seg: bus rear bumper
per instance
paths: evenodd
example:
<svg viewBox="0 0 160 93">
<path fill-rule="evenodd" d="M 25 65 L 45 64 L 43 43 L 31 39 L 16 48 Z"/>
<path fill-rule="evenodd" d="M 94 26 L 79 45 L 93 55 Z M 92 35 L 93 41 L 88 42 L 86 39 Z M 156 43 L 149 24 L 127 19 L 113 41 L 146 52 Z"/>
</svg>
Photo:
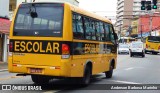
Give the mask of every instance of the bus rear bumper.
<svg viewBox="0 0 160 93">
<path fill-rule="evenodd" d="M 151 52 L 160 53 L 160 50 L 153 50 L 145 49 L 145 52 Z"/>
<path fill-rule="evenodd" d="M 59 67 L 61 66 L 39 66 L 27 65 L 13 64 L 12 65 L 12 69 L 9 70 L 9 72 L 14 73 L 21 73 L 29 75 L 31 74 L 44 75 L 50 76 L 63 77 L 70 77 L 70 72 L 65 72 L 65 74 L 63 70 L 67 68 L 62 67 L 64 68 Z"/>
</svg>

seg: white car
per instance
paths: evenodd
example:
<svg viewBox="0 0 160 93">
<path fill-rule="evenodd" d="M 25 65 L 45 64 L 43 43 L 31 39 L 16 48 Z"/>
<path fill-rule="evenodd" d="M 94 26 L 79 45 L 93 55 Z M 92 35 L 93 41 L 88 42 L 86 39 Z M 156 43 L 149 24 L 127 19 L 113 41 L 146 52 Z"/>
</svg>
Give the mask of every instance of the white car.
<svg viewBox="0 0 160 93">
<path fill-rule="evenodd" d="M 125 54 L 129 54 L 129 46 L 126 44 L 119 44 L 118 50 L 118 54 L 123 54 L 121 53 Z"/>
<path fill-rule="evenodd" d="M 139 55 L 140 56 L 145 57 L 145 53 L 144 46 L 143 42 L 138 41 L 136 42 L 132 42 L 130 45 L 130 57 L 131 57 L 135 55 Z"/>
</svg>

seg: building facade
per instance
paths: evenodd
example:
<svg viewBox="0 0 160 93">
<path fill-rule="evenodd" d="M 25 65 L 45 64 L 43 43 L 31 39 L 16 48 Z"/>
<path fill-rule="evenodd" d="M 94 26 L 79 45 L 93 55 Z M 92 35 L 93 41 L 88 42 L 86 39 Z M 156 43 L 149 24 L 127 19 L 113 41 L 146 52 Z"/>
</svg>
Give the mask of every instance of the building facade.
<svg viewBox="0 0 160 93">
<path fill-rule="evenodd" d="M 9 9 L 9 0 L 0 0 L 0 16 L 4 17 L 8 17 L 9 13 L 8 11 Z"/>
<path fill-rule="evenodd" d="M 136 20 L 133 20 L 131 25 L 132 29 L 130 32 L 130 36 L 133 37 L 137 37 L 138 35 L 138 31 L 139 27 L 138 29 L 139 25 L 139 19 L 134 19 Z"/>
<path fill-rule="evenodd" d="M 8 17 L 9 15 L 9 0 L 0 0 L 0 61 L 7 62 L 7 53 L 8 55 L 7 50 L 8 52 L 7 48 L 8 50 L 7 46 L 8 48 L 8 43 L 9 39 L 8 38 L 10 26 L 10 22 L 11 23 Z"/>
<path fill-rule="evenodd" d="M 157 9 L 153 9 L 151 10 L 152 14 L 146 14 L 148 13 L 144 14 L 145 13 L 141 14 L 141 16 L 139 18 L 138 34 L 138 37 L 141 37 L 141 33 L 143 37 L 150 36 L 148 35 L 156 36 L 160 36 L 160 0 L 157 0 Z"/>
<path fill-rule="evenodd" d="M 153 14 L 152 19 L 152 21 L 150 21 L 150 15 L 144 15 L 139 18 L 139 24 L 141 24 L 141 26 L 139 26 L 138 35 L 138 37 L 141 37 L 141 32 L 142 34 L 142 36 L 145 37 L 150 35 L 155 36 L 160 36 L 160 15 L 158 14 Z M 152 22 L 152 25 L 150 29 L 150 26 L 150 22 Z"/>
<path fill-rule="evenodd" d="M 126 35 L 126 32 L 130 30 L 129 29 L 132 25 L 132 21 L 134 21 L 138 19 L 139 15 L 144 14 L 145 14 L 145 11 L 141 11 L 141 0 L 118 0 L 117 3 L 117 15 L 116 26 L 116 30 L 120 32 L 117 32 L 122 35 L 120 36 L 124 36 L 131 35 L 129 34 Z"/>
</svg>

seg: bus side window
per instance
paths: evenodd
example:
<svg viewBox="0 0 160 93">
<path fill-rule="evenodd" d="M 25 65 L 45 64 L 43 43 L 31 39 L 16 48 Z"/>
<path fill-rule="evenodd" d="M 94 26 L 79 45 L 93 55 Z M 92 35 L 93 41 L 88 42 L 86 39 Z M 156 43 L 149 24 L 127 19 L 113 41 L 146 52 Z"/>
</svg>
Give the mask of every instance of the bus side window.
<svg viewBox="0 0 160 93">
<path fill-rule="evenodd" d="M 85 39 L 90 40 L 91 40 L 91 35 L 92 35 L 90 27 L 90 22 L 89 18 L 84 17 L 84 21 L 85 33 Z"/>
<path fill-rule="evenodd" d="M 109 26 L 110 30 L 110 34 L 111 42 L 114 42 L 112 43 L 116 44 L 114 36 L 114 31 L 112 25 Z"/>
<path fill-rule="evenodd" d="M 95 22 L 96 32 L 96 40 L 99 41 L 100 41 L 100 28 L 99 21 L 97 21 Z"/>
<path fill-rule="evenodd" d="M 109 24 L 105 23 L 105 32 L 106 36 L 105 34 L 105 39 L 106 41 L 110 41 L 110 31 Z"/>
<path fill-rule="evenodd" d="M 104 23 L 100 22 L 100 39 L 101 41 L 105 41 L 105 37 L 104 39 L 105 34 L 104 27 L 103 28 L 103 24 Z"/>
<path fill-rule="evenodd" d="M 72 27 L 73 29 L 73 33 L 74 39 L 84 39 L 84 32 L 82 20 L 82 16 L 77 14 L 73 14 L 72 23 L 73 23 Z"/>
<path fill-rule="evenodd" d="M 73 33 L 76 33 L 77 29 L 76 31 L 76 15 L 74 13 L 72 16 L 72 27 Z"/>
<path fill-rule="evenodd" d="M 91 39 L 94 40 L 96 40 L 96 33 L 95 22 L 92 18 L 90 21 L 90 24 L 92 36 Z"/>
</svg>

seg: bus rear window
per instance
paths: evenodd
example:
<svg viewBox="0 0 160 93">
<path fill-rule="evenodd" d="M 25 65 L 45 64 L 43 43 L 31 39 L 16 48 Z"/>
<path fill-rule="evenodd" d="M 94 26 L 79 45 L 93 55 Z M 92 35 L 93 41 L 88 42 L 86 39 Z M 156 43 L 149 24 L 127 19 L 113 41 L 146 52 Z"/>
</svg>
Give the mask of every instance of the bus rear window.
<svg viewBox="0 0 160 93">
<path fill-rule="evenodd" d="M 149 36 L 148 39 L 149 42 L 160 42 L 160 36 Z"/>
<path fill-rule="evenodd" d="M 18 13 L 17 11 L 16 18 L 14 24 L 14 30 L 13 35 L 16 36 L 38 36 L 47 37 L 45 36 L 61 37 L 62 35 L 63 14 L 63 10 L 64 10 L 62 5 L 60 4 L 22 4 L 19 8 Z"/>
</svg>

